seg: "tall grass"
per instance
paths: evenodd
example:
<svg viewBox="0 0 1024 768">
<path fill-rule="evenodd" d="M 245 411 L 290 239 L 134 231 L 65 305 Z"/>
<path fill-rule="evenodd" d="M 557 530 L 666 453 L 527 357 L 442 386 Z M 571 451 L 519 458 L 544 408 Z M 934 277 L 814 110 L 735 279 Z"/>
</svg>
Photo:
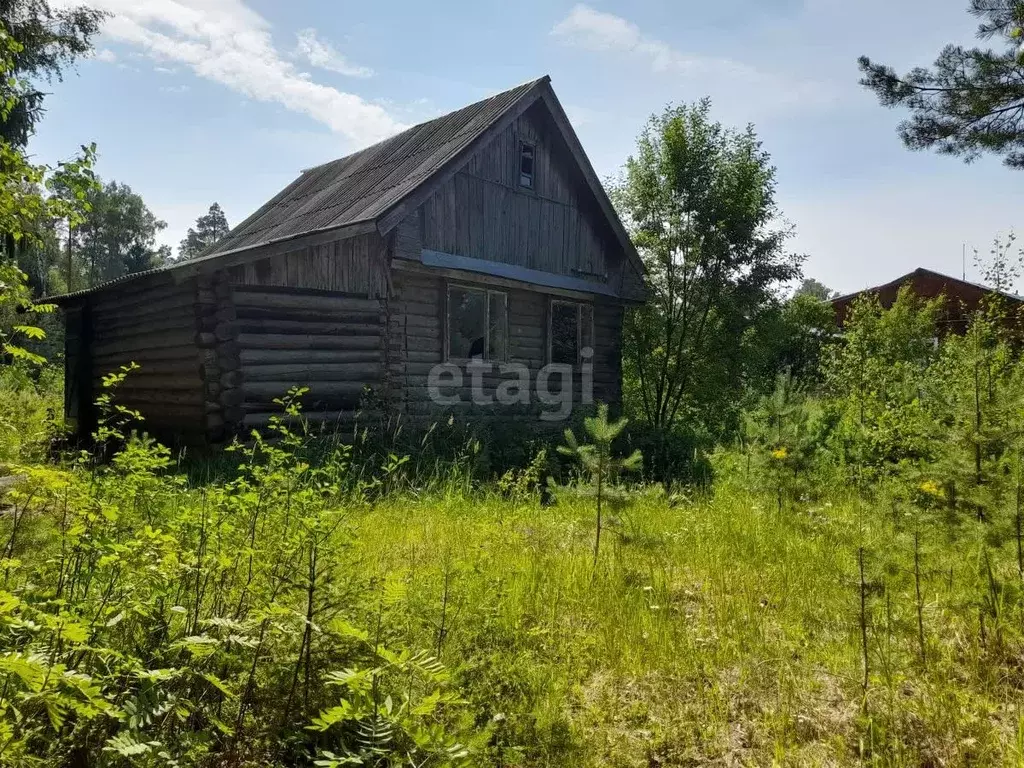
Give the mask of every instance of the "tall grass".
<svg viewBox="0 0 1024 768">
<path fill-rule="evenodd" d="M 768 449 L 753 463 L 745 455 L 719 454 L 714 490 L 669 496 L 660 488 L 633 488 L 603 521 L 606 534 L 594 565 L 594 501 L 562 488 L 553 505 L 540 503 L 541 460 L 492 484 L 474 480 L 479 445 L 470 440 L 445 461 L 425 449 L 413 458 L 359 436 L 317 441 L 280 421 L 272 440 L 259 437 L 190 475 L 164 448 L 143 437 L 125 437 L 116 416 L 105 428 L 114 447 L 108 464 L 83 456 L 59 466 L 22 461 L 25 480 L 3 498 L 0 535 L 0 765 L 622 766 L 763 765 L 1023 765 L 1024 595 L 1016 538 L 976 515 L 945 521 L 940 510 L 888 498 L 886 487 L 854 488 L 835 481 L 843 472 L 810 467 L 796 450 Z"/>
<path fill-rule="evenodd" d="M 923 555 L 923 625 L 929 664 L 920 664 L 917 640 L 913 533 L 856 500 L 841 497 L 779 513 L 771 495 L 752 493 L 732 483 L 703 499 L 677 505 L 658 493 L 644 493 L 624 514 L 595 581 L 591 581 L 592 509 L 567 503 L 550 510 L 488 496 L 475 502 L 395 499 L 356 518 L 355 552 L 379 575 L 401 573 L 410 585 L 406 627 L 411 644 L 434 644 L 442 595 L 453 605 L 441 656 L 457 667 L 462 688 L 481 718 L 503 714 L 501 739 L 524 748 L 525 765 L 565 765 L 820 764 L 946 765 L 1013 764 L 1018 756 L 1020 603 L 1000 617 L 1000 641 L 990 625 L 982 636 L 978 610 L 988 589 L 978 569 L 978 542 L 968 533 L 957 541 L 932 541 Z M 862 547 L 866 554 L 869 681 L 864 693 L 857 556 Z M 999 589 L 1015 589 L 1014 554 L 1009 550 L 990 553 Z"/>
</svg>

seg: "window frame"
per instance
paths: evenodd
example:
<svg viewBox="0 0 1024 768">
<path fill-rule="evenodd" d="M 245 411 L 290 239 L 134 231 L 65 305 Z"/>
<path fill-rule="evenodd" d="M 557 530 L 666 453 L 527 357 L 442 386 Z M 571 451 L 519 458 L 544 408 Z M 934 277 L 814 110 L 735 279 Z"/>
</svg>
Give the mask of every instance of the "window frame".
<svg viewBox="0 0 1024 768">
<path fill-rule="evenodd" d="M 445 291 L 444 332 L 444 363 L 466 364 L 478 359 L 486 363 L 504 363 L 508 361 L 510 344 L 509 333 L 509 309 L 508 292 L 483 286 L 464 283 L 456 281 L 447 281 Z M 484 346 L 484 353 L 480 358 L 460 357 L 453 357 L 451 351 L 451 289 L 484 294 L 485 311 L 484 316 L 485 329 Z M 499 357 L 492 358 L 490 354 L 491 314 L 491 302 L 492 296 L 499 296 L 503 299 L 505 308 L 504 329 L 504 347 Z"/>
<path fill-rule="evenodd" d="M 537 146 L 535 142 L 519 139 L 519 151 L 517 157 L 517 187 L 535 193 L 537 189 Z M 531 152 L 532 170 L 530 174 L 530 185 L 522 184 L 523 178 L 522 164 L 525 148 L 529 148 Z"/>
<path fill-rule="evenodd" d="M 585 307 L 590 309 L 590 333 L 591 349 L 594 350 L 596 346 L 595 327 L 595 317 L 594 304 L 590 302 L 559 298 L 553 298 L 549 301 L 547 317 L 547 364 L 554 364 L 553 357 L 553 324 L 554 310 L 557 305 L 561 305 L 575 307 L 577 320 L 577 361 L 571 365 L 575 368 L 582 366 L 584 361 L 582 356 L 584 332 L 583 311 Z M 568 363 L 559 363 L 564 365 Z"/>
</svg>

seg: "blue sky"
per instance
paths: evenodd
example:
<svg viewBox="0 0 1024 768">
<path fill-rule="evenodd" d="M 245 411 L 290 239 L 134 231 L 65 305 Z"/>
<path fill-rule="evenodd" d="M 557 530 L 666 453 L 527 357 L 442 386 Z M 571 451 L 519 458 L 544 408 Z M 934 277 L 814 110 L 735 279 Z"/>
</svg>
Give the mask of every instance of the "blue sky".
<svg viewBox="0 0 1024 768">
<path fill-rule="evenodd" d="M 809 256 L 804 272 L 843 292 L 887 281 L 920 265 L 959 275 L 963 244 L 970 248 L 987 251 L 994 236 L 1024 224 L 1024 174 L 1005 169 L 992 157 L 967 166 L 955 159 L 905 151 L 894 131 L 901 114 L 883 109 L 858 83 L 856 57 L 863 53 L 901 68 L 929 64 L 944 43 L 973 40 L 974 23 L 961 0 L 720 0 L 716 4 L 659 0 L 411 2 L 322 0 L 94 0 L 89 4 L 112 11 L 94 57 L 53 88 L 47 115 L 31 148 L 39 161 L 56 162 L 90 140 L 99 143 L 99 174 L 133 186 L 168 227 L 162 239 L 176 246 L 188 226 L 216 199 L 235 224 L 293 179 L 302 168 L 333 159 L 412 124 L 547 73 L 599 174 L 617 174 L 646 118 L 666 104 L 712 96 L 715 118 L 736 126 L 753 123 L 777 167 L 781 214 L 797 228 L 792 248 Z"/>
</svg>

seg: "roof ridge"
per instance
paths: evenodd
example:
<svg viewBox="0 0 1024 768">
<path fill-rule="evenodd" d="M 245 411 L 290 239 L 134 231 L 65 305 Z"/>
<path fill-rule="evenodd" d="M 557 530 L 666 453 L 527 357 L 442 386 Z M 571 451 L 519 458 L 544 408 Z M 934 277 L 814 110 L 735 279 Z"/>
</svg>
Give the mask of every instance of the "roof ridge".
<svg viewBox="0 0 1024 768">
<path fill-rule="evenodd" d="M 300 174 L 306 174 L 352 158 L 361 153 L 366 152 L 411 132 L 421 130 L 428 125 L 445 119 L 459 112 L 472 109 L 492 100 L 511 94 L 521 89 L 525 92 L 531 88 L 542 83 L 549 83 L 551 79 L 550 75 L 546 74 L 540 77 L 523 82 L 511 88 L 505 89 L 473 102 L 412 125 L 397 133 L 354 151 L 348 154 L 302 170 Z M 465 133 L 464 128 L 458 135 Z"/>
</svg>

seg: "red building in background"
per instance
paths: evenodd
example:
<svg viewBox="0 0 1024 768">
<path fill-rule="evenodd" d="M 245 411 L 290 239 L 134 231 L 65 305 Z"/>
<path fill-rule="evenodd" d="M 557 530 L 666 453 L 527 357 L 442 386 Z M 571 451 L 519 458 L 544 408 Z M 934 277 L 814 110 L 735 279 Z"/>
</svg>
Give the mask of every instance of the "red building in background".
<svg viewBox="0 0 1024 768">
<path fill-rule="evenodd" d="M 901 287 L 908 284 L 917 296 L 923 299 L 932 299 L 942 296 L 946 298 L 939 322 L 941 335 L 964 333 L 972 316 L 986 297 L 999 296 L 1006 302 L 1015 326 L 1019 326 L 1019 310 L 1024 304 L 1024 297 L 1005 292 L 922 268 L 918 269 L 886 284 L 835 298 L 830 302 L 835 310 L 838 327 L 843 327 L 856 300 L 867 294 L 876 294 L 882 306 L 887 309 L 893 305 Z"/>
</svg>

